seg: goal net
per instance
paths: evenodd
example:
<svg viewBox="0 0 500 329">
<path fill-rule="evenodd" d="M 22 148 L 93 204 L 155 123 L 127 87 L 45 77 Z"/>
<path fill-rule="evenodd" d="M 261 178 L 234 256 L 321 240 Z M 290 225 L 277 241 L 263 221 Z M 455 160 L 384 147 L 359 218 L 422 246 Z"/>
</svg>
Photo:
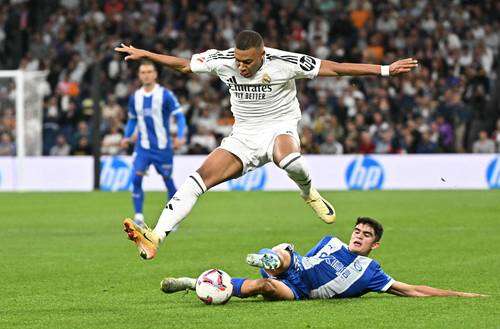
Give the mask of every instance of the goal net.
<svg viewBox="0 0 500 329">
<path fill-rule="evenodd" d="M 8 133 L 15 144 L 16 155 L 19 157 L 30 156 L 37 156 L 42 155 L 42 135 L 43 113 L 43 101 L 45 81 L 47 72 L 37 71 L 26 71 L 16 70 L 4 71 L 0 70 L 0 131 Z"/>
</svg>

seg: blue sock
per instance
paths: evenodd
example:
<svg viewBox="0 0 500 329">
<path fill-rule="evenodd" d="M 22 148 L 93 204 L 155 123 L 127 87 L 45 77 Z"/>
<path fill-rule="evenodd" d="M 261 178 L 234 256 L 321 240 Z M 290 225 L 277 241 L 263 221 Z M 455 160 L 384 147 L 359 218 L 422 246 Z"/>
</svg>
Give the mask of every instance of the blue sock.
<svg viewBox="0 0 500 329">
<path fill-rule="evenodd" d="M 240 298 L 244 298 L 241 294 L 241 289 L 242 285 L 246 279 L 247 278 L 232 278 L 231 281 L 233 288 L 232 295 Z"/>
<path fill-rule="evenodd" d="M 270 278 L 270 275 L 262 268 L 259 269 L 260 275 L 263 276 L 261 277 L 265 279 Z"/>
<path fill-rule="evenodd" d="M 144 193 L 142 187 L 142 183 L 143 177 L 144 176 L 135 174 L 132 181 L 133 186 L 132 197 L 135 213 L 142 213 L 143 211 Z"/>
<path fill-rule="evenodd" d="M 168 196 L 169 200 L 172 198 L 177 191 L 173 180 L 170 175 L 169 177 L 164 177 L 164 181 L 167 189 L 168 191 Z"/>
</svg>

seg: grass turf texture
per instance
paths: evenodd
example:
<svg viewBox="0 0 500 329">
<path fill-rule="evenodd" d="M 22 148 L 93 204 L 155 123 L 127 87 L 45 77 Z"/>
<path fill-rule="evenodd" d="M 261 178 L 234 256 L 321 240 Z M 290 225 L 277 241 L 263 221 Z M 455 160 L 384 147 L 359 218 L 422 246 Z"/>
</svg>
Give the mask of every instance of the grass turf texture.
<svg viewBox="0 0 500 329">
<path fill-rule="evenodd" d="M 497 281 L 500 270 L 500 191 L 426 191 L 334 192 L 323 194 L 337 206 L 338 223 L 332 226 L 321 223 L 295 192 L 216 192 L 204 195 L 179 230 L 168 237 L 156 259 L 148 262 L 139 259 L 136 249 L 121 230 L 122 216 L 132 213 L 129 193 L 44 193 L 0 194 L 0 215 L 2 219 L 0 234 L 1 279 L 0 328 L 198 328 L 202 327 L 239 328 L 257 327 L 322 328 L 362 326 L 368 328 L 500 328 L 500 286 Z M 472 299 L 450 298 L 400 298 L 383 294 L 369 294 L 357 299 L 289 302 L 264 302 L 260 297 L 241 300 L 235 298 L 223 306 L 204 306 L 192 292 L 167 295 L 159 291 L 159 282 L 165 276 L 194 276 L 211 267 L 219 267 L 233 276 L 257 277 L 257 270 L 244 264 L 245 254 L 283 242 L 294 242 L 297 250 L 304 253 L 326 234 L 334 234 L 347 242 L 355 219 L 359 215 L 371 216 L 381 220 L 385 227 L 382 247 L 371 255 L 381 263 L 384 270 L 398 280 L 410 283 L 491 294 L 486 298 Z M 145 209 L 148 222 L 155 221 L 163 203 L 164 193 L 147 193 Z"/>
</svg>

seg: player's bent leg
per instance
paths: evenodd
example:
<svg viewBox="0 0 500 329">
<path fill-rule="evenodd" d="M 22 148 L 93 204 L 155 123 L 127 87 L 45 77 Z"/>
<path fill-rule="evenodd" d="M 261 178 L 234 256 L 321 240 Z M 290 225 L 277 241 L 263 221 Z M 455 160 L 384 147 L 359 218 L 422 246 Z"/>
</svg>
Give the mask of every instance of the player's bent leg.
<svg viewBox="0 0 500 329">
<path fill-rule="evenodd" d="M 148 228 L 144 228 L 134 223 L 131 219 L 128 218 L 123 221 L 124 230 L 127 234 L 129 239 L 133 241 L 136 245 L 139 251 L 141 257 L 146 260 L 154 258 L 157 252 L 159 245 L 160 241 L 160 237 Z"/>
<path fill-rule="evenodd" d="M 306 202 L 306 203 L 310 205 L 316 213 L 318 217 L 326 223 L 333 223 L 336 218 L 336 214 L 334 208 L 326 199 L 322 198 L 318 191 L 312 187 L 310 174 L 305 162 L 300 152 L 300 147 L 293 137 L 289 135 L 284 134 L 276 137 L 273 152 L 274 163 L 287 172 L 288 176 L 296 183 L 301 190 L 301 195 Z"/>
<path fill-rule="evenodd" d="M 185 277 L 181 277 L 179 278 L 166 278 L 161 281 L 160 288 L 164 293 L 168 293 L 168 294 L 177 292 L 182 291 L 191 290 L 195 290 L 196 284 L 196 279 L 194 278 Z"/>
<path fill-rule="evenodd" d="M 278 255 L 276 253 L 272 252 L 268 249 L 266 253 L 252 254 L 248 254 L 246 258 L 246 262 L 250 265 L 268 270 L 276 270 L 281 266 L 281 262 Z"/>
<path fill-rule="evenodd" d="M 280 265 L 278 268 L 274 269 L 266 270 L 267 273 L 273 276 L 277 276 L 287 271 L 290 266 L 291 262 L 291 253 L 285 250 L 272 248 L 274 249 L 271 249 L 277 254 L 278 254 L 280 261 Z"/>
<path fill-rule="evenodd" d="M 243 165 L 241 160 L 234 154 L 222 148 L 217 148 L 208 155 L 207 158 L 202 165 L 197 171 L 202 178 L 207 188 L 208 189 L 221 183 L 234 178 L 241 177 L 243 170 Z"/>
<path fill-rule="evenodd" d="M 154 231 L 160 238 L 162 240 L 173 230 L 175 226 L 183 220 L 187 216 L 198 199 L 207 189 L 202 179 L 198 173 L 196 172 L 190 174 L 186 181 L 180 186 L 176 193 L 168 202 L 165 208 L 164 208 L 156 225 Z"/>
<path fill-rule="evenodd" d="M 273 159 L 274 163 L 287 172 L 288 176 L 295 182 L 300 189 L 302 196 L 308 196 L 311 188 L 311 180 L 309 171 L 301 154 L 300 153 L 300 147 L 297 142 L 291 135 L 279 135 L 275 138 L 273 150 Z"/>
<path fill-rule="evenodd" d="M 295 298 L 293 291 L 289 287 L 279 280 L 266 278 L 267 279 L 245 280 L 242 284 L 240 290 L 239 295 L 234 295 L 238 297 L 243 298 L 252 296 L 261 295 L 267 300 L 294 300 Z"/>
<path fill-rule="evenodd" d="M 207 158 L 199 169 L 188 177 L 188 178 L 179 188 L 177 192 L 167 204 L 160 217 L 154 231 L 159 236 L 161 240 L 178 224 L 187 216 L 200 196 L 210 188 L 231 178 L 240 176 L 242 172 L 243 166 L 239 158 L 227 151 L 222 149 L 215 149 Z"/>
<path fill-rule="evenodd" d="M 266 249 L 268 248 L 260 250 L 258 254 L 248 254 L 246 259 L 247 265 L 258 267 L 265 270 L 267 274 L 273 276 L 277 276 L 287 271 L 290 265 L 291 261 L 291 256 L 289 252 L 285 250 L 277 249 Z"/>
</svg>

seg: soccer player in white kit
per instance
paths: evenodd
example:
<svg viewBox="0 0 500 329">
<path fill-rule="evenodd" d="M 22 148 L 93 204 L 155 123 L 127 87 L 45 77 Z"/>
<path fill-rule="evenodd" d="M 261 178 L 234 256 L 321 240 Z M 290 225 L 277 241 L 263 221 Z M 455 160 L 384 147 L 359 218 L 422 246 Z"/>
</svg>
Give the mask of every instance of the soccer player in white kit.
<svg viewBox="0 0 500 329">
<path fill-rule="evenodd" d="M 229 87 L 231 107 L 235 120 L 232 133 L 224 139 L 219 147 L 210 153 L 200 168 L 190 175 L 164 209 L 154 230 L 139 228 L 129 219 L 124 220 L 124 226 L 129 238 L 136 244 L 143 258 L 150 259 L 155 256 L 160 243 L 173 228 L 188 215 L 200 195 L 212 187 L 230 179 L 238 177 L 271 161 L 284 170 L 300 189 L 303 198 L 325 223 L 334 223 L 336 216 L 333 206 L 312 187 L 309 171 L 301 154 L 297 125 L 301 117 L 299 103 L 296 97 L 295 79 L 307 78 L 311 79 L 320 76 L 361 75 L 377 75 L 388 76 L 408 72 L 417 66 L 417 61 L 411 58 L 400 60 L 388 65 L 338 63 L 309 56 L 265 47 L 261 36 L 257 32 L 246 30 L 239 33 L 235 40 L 235 48 L 222 51 L 212 49 L 192 56 L 191 60 L 154 53 L 122 44 L 116 51 L 128 54 L 124 60 L 134 60 L 145 58 L 158 62 L 182 73 L 208 73 L 217 75 Z"/>
</svg>

